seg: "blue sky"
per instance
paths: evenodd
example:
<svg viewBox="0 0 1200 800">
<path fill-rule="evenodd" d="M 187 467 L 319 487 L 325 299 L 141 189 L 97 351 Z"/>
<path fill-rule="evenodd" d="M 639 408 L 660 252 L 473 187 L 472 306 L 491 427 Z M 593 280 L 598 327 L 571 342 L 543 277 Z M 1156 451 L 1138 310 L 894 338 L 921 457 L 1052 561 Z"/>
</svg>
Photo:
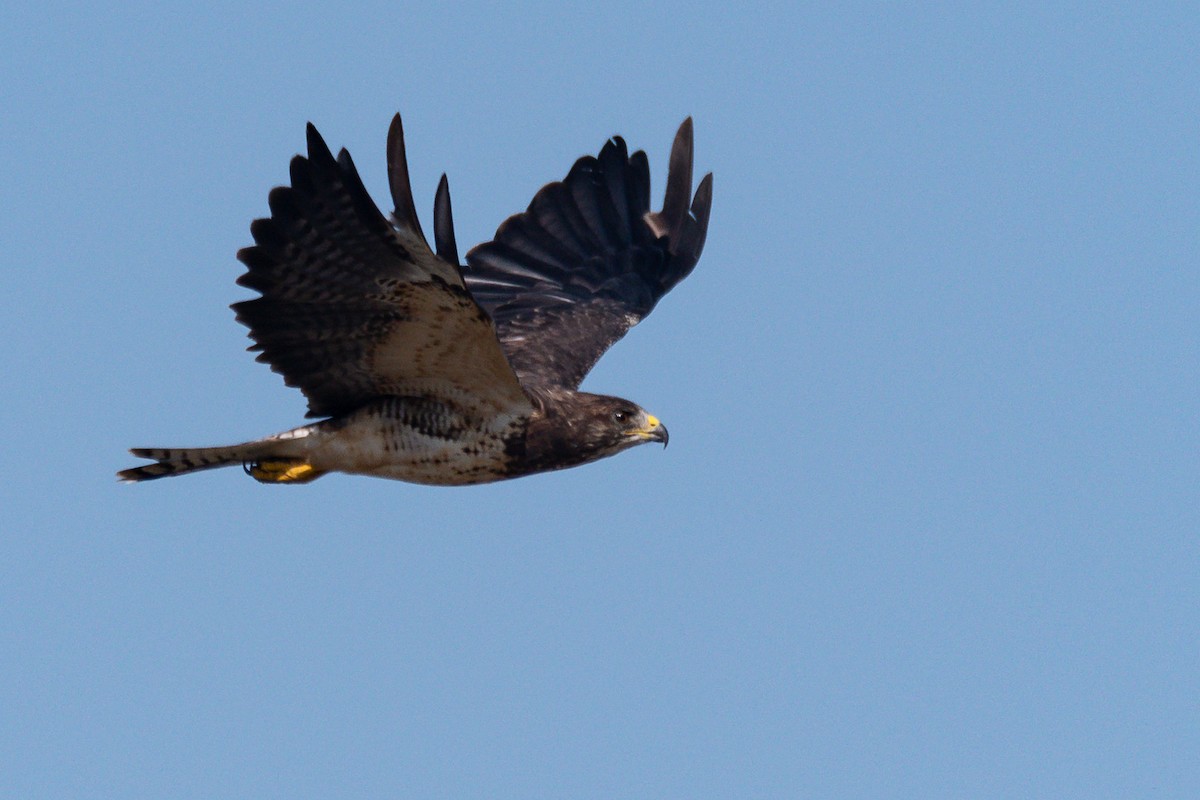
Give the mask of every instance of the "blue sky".
<svg viewBox="0 0 1200 800">
<path fill-rule="evenodd" d="M 30 798 L 1185 797 L 1200 794 L 1200 554 L 1197 539 L 1200 194 L 1198 12 L 1184 4 L 849 5 L 490 6 L 243 4 L 94 6 L 50 3 L 11 9 L 0 37 L 1 238 L 9 277 L 0 302 L 6 324 L 0 606 L 0 796 Z M 584 468 L 480 488 L 442 489 L 336 475 L 302 488 L 261 486 L 233 469 L 132 487 L 114 482 L 130 445 L 218 445 L 300 423 L 304 399 L 251 357 L 227 304 L 247 297 L 234 256 L 313 120 L 333 147 L 348 146 L 376 200 L 386 201 L 385 132 L 394 112 L 403 112 L 417 205 L 429 210 L 439 174 L 450 173 L 460 249 L 482 240 L 544 185 L 617 132 L 648 153 L 658 195 L 675 126 L 695 116 L 697 173 L 715 172 L 714 207 L 706 251 L 695 273 L 602 360 L 584 387 L 635 399 L 671 427 L 671 448 L 641 448 Z"/>
</svg>

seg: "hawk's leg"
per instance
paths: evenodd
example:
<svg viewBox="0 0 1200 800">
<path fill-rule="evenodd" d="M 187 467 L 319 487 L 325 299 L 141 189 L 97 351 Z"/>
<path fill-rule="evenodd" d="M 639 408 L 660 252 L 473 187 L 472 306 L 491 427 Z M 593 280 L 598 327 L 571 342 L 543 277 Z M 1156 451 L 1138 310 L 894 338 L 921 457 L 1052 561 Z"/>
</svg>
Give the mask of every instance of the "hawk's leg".
<svg viewBox="0 0 1200 800">
<path fill-rule="evenodd" d="M 296 458 L 270 458 L 257 461 L 243 463 L 244 471 L 260 482 L 267 483 L 288 483 L 301 484 L 310 482 L 322 476 L 326 472 L 316 469 L 304 459 Z"/>
</svg>

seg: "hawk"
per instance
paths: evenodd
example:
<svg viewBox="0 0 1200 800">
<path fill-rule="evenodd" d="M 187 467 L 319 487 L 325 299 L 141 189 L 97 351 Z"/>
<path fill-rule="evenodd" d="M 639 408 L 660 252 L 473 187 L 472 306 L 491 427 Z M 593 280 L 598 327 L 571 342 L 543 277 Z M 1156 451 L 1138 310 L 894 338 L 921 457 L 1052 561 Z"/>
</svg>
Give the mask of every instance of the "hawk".
<svg viewBox="0 0 1200 800">
<path fill-rule="evenodd" d="M 492 240 L 474 247 L 459 264 L 447 178 L 443 174 L 434 201 L 434 250 L 424 236 L 413 202 L 400 115 L 395 115 L 387 140 L 388 178 L 395 211 L 386 218 L 370 198 L 346 149 L 335 158 L 311 122 L 307 128 L 307 156 L 296 155 L 290 165 L 290 184 L 269 192 L 270 216 L 250 225 L 254 244 L 237 253 L 247 270 L 236 282 L 262 295 L 233 305 L 237 320 L 248 327 L 258 357 L 305 394 L 313 423 L 239 445 L 196 448 L 135 448 L 131 454 L 156 462 L 118 472 L 120 480 L 136 482 L 238 464 L 263 483 L 302 484 L 334 471 L 444 486 L 483 483 L 588 463 L 646 442 L 668 443 L 667 430 L 657 418 L 629 400 L 578 391 L 582 379 L 605 351 L 651 311 L 661 297 L 694 269 L 704 245 L 711 206 L 712 174 L 705 175 L 692 196 L 693 126 L 688 117 L 673 140 L 662 209 L 649 210 L 649 161 L 641 150 L 630 155 L 621 137 L 610 138 L 597 155 L 579 158 L 564 179 L 539 189 L 526 211 L 507 218 Z"/>
</svg>

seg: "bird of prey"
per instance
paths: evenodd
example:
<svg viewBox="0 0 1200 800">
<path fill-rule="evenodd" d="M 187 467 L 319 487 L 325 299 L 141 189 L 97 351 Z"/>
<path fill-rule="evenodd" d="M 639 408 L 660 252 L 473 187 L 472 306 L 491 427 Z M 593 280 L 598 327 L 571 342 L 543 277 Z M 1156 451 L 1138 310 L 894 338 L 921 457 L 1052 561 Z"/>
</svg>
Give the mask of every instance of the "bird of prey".
<svg viewBox="0 0 1200 800">
<path fill-rule="evenodd" d="M 118 472 L 123 481 L 142 481 L 235 464 L 263 483 L 302 484 L 334 471 L 441 485 L 477 484 L 584 464 L 646 442 L 667 442 L 667 430 L 658 419 L 628 400 L 578 391 L 582 379 L 604 352 L 651 311 L 659 299 L 693 270 L 704 245 L 711 206 L 712 174 L 705 175 L 692 196 L 693 130 L 690 117 L 681 124 L 672 146 L 662 210 L 649 209 L 649 166 L 644 151 L 629 153 L 621 137 L 610 138 L 596 157 L 580 157 L 563 180 L 542 187 L 525 211 L 505 220 L 492 240 L 474 247 L 459 264 L 446 175 L 439 181 L 434 204 L 434 248 L 428 247 L 412 198 L 400 115 L 395 115 L 387 140 L 388 177 L 395 211 L 386 218 L 370 198 L 346 149 L 335 158 L 314 126 L 307 125 L 307 154 L 291 160 L 290 183 L 269 192 L 270 216 L 250 225 L 255 244 L 237 253 L 247 270 L 236 282 L 262 295 L 233 305 L 238 321 L 248 326 L 254 352 L 308 398 L 308 417 L 321 420 L 252 442 L 220 447 L 132 449 L 132 454 L 156 462 Z"/>
</svg>

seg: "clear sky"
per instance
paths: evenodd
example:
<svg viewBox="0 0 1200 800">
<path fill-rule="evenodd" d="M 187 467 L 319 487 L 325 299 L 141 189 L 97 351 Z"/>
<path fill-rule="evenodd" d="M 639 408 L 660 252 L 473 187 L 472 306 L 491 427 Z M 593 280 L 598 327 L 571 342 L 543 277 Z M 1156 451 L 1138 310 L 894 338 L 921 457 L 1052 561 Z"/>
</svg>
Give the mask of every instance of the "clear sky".
<svg viewBox="0 0 1200 800">
<path fill-rule="evenodd" d="M 0 798 L 1107 798 L 1200 796 L 1199 304 L 1200 300 L 1200 14 L 1192 4 L 650 5 L 359 4 L 46 4 L 10 7 L 0 37 L 0 232 L 5 262 L 0 563 Z M 404 113 L 415 194 L 428 212 L 440 173 L 450 173 L 460 250 L 484 239 L 539 188 L 616 133 L 648 153 L 658 197 L 674 129 L 695 116 L 697 174 L 716 173 L 708 246 L 696 271 L 599 364 L 584 386 L 638 401 L 671 428 L 671 448 L 644 447 L 584 468 L 483 487 L 448 489 L 334 475 L 305 487 L 263 487 L 233 469 L 130 487 L 114 481 L 130 445 L 221 445 L 299 424 L 304 398 L 253 358 L 227 304 L 247 297 L 234 256 L 313 120 L 333 147 L 349 147 L 375 199 L 386 202 L 384 136 L 394 112 Z"/>
</svg>

